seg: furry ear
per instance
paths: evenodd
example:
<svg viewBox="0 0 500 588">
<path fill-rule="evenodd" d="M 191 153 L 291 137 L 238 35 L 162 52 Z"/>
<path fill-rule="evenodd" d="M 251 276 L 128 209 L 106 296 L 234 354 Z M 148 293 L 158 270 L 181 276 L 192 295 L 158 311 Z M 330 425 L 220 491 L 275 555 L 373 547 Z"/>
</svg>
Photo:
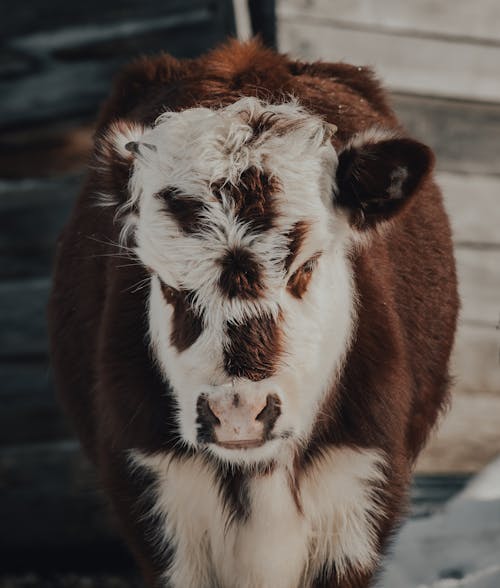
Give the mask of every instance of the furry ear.
<svg viewBox="0 0 500 588">
<path fill-rule="evenodd" d="M 96 135 L 94 154 L 94 168 L 97 174 L 96 183 L 96 191 L 99 197 L 100 204 L 104 206 L 114 206 L 124 204 L 129 197 L 128 185 L 134 159 L 142 155 L 142 151 L 149 151 L 155 147 L 140 141 L 145 131 L 143 126 L 134 122 L 122 120 L 116 120 L 106 128 Z"/>
<path fill-rule="evenodd" d="M 153 152 L 157 152 L 157 146 L 147 143 L 135 141 L 130 141 L 124 145 L 124 148 L 131 153 L 136 155 L 141 156 L 143 152 L 143 150 L 148 149 Z"/>
<path fill-rule="evenodd" d="M 336 179 L 337 189 L 335 204 L 347 210 L 349 214 L 350 224 L 358 230 L 363 230 L 375 227 L 378 223 L 388 220 L 399 213 L 410 202 L 411 198 L 433 166 L 434 158 L 431 150 L 421 143 L 408 138 L 400 137 L 393 133 L 378 130 L 357 135 L 340 153 Z"/>
</svg>

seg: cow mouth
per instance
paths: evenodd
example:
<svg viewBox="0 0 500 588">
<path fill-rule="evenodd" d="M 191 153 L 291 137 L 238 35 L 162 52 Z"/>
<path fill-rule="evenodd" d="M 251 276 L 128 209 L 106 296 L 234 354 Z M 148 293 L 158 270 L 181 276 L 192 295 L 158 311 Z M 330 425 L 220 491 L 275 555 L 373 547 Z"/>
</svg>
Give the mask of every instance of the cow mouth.
<svg viewBox="0 0 500 588">
<path fill-rule="evenodd" d="M 227 449 L 247 449 L 261 447 L 264 443 L 264 439 L 249 439 L 245 440 L 223 441 L 217 441 L 215 444 L 220 447 Z"/>
</svg>

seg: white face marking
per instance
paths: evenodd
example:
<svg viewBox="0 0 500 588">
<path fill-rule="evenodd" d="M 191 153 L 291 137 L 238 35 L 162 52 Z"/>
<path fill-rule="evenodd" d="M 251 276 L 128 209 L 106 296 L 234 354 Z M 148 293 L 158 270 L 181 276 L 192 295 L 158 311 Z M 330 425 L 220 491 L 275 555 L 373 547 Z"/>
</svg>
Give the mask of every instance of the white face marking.
<svg viewBox="0 0 500 588">
<path fill-rule="evenodd" d="M 385 481 L 382 472 L 384 458 L 379 451 L 339 447 L 329 449 L 300 479 L 298 488 L 303 514 L 297 510 L 288 482 L 289 470 L 282 464 L 271 474 L 250 478 L 249 498 L 250 514 L 247 522 L 227 524 L 229 514 L 222 506 L 216 472 L 200 457 L 177 461 L 166 455 L 147 456 L 135 451 L 130 458 L 134 467 L 146 467 L 158 480 L 154 513 L 162 519 L 159 544 L 171 542 L 175 549 L 174 559 L 164 578 L 174 588 L 197 588 L 201 586 L 225 588 L 308 588 L 323 566 L 336 568 L 340 579 L 351 569 L 358 571 L 373 569 L 376 559 L 374 521 L 384 513 L 374 494 L 374 488 L 380 489 Z"/>
<path fill-rule="evenodd" d="M 312 429 L 319 406 L 337 374 L 349 345 L 354 321 L 354 297 L 351 268 L 347 256 L 351 234 L 344 216 L 335 212 L 332 201 L 337 155 L 330 142 L 331 130 L 321 119 L 306 112 L 294 102 L 277 105 L 264 104 L 254 98 L 244 98 L 220 111 L 200 108 L 162 115 L 154 127 L 145 131 L 140 141 L 155 148 L 143 148 L 135 161 L 130 184 L 131 198 L 123 210 L 138 207 L 138 213 L 124 216 L 124 233 L 134 233 L 138 258 L 153 271 L 149 303 L 149 322 L 152 347 L 164 377 L 170 384 L 179 404 L 180 430 L 185 443 L 197 446 L 196 411 L 198 397 L 231 385 L 235 392 L 250 385 L 227 374 L 224 369 L 224 349 L 228 342 L 225 325 L 263 316 L 279 317 L 283 349 L 273 375 L 251 385 L 256 389 L 276 391 L 281 401 L 281 413 L 273 429 L 276 440 L 254 449 L 227 450 L 211 445 L 210 449 L 221 459 L 246 463 L 278 457 L 292 445 L 306 441 Z M 279 180 L 279 189 L 272 195 L 277 214 L 270 229 L 257 231 L 237 217 L 232 201 L 213 197 L 212 185 L 222 179 L 235 186 L 249 166 Z M 250 251 L 261 268 L 264 293 L 255 299 L 228 298 L 221 293 L 218 284 L 221 273 L 220 260 L 228 250 L 237 247 Z M 194 293 L 192 305 L 203 318 L 203 329 L 198 338 L 182 352 L 171 343 L 173 308 L 165 300 L 157 276 L 169 286 Z M 167 213 L 156 194 L 167 187 L 204 203 L 203 229 L 194 234 L 183 232 L 175 218 Z M 316 253 L 321 253 L 307 290 L 300 300 L 287 291 L 287 279 Z M 283 263 L 289 252 L 289 232 L 298 221 L 307 223 L 309 231 L 286 276 Z M 248 121 L 265 113 L 275 116 L 276 126 L 252 139 L 252 128 Z"/>
</svg>

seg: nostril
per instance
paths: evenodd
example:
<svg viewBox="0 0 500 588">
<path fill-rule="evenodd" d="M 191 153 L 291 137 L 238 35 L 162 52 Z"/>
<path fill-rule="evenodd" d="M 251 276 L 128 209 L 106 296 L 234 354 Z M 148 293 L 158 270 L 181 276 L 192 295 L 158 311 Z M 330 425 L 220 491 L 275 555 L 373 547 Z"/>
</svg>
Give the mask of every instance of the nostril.
<svg viewBox="0 0 500 588">
<path fill-rule="evenodd" d="M 215 426 L 220 425 L 220 420 L 214 412 L 211 407 L 207 395 L 200 395 L 197 401 L 197 405 L 198 421 L 206 425 L 210 425 Z"/>
<path fill-rule="evenodd" d="M 266 401 L 266 405 L 256 417 L 255 416 L 256 420 L 262 422 L 264 426 L 264 432 L 266 436 L 272 429 L 277 419 L 281 413 L 281 401 L 276 394 L 268 394 Z"/>
</svg>

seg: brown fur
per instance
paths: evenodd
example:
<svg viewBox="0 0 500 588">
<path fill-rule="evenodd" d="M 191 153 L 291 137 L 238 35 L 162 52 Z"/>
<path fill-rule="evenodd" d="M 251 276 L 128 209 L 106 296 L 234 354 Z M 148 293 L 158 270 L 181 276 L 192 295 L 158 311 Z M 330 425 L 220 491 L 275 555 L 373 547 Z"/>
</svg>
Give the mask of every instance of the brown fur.
<svg viewBox="0 0 500 588">
<path fill-rule="evenodd" d="M 203 203 L 195 198 L 178 194 L 172 188 L 166 188 L 155 195 L 165 204 L 166 210 L 176 221 L 183 232 L 187 234 L 195 233 L 201 225 L 202 217 Z"/>
<path fill-rule="evenodd" d="M 224 352 L 224 368 L 229 375 L 246 378 L 252 381 L 260 381 L 273 375 L 279 361 L 281 353 L 281 333 L 278 327 L 278 322 L 268 315 L 249 319 L 241 324 L 227 323 L 226 332 L 230 342 Z"/>
<path fill-rule="evenodd" d="M 173 298 L 172 302 L 174 310 L 173 317 L 173 326 L 171 334 L 171 342 L 176 348 L 180 352 L 184 351 L 194 343 L 198 338 L 203 330 L 203 319 L 196 312 L 193 307 L 192 302 L 193 293 L 185 291 L 179 291 Z"/>
<path fill-rule="evenodd" d="M 262 270 L 251 251 L 242 249 L 235 249 L 227 252 L 226 256 L 221 261 L 222 270 L 219 282 L 219 287 L 224 295 L 230 298 L 238 297 L 242 299 L 250 299 L 257 298 L 264 293 L 264 284 L 262 278 Z"/>
<path fill-rule="evenodd" d="M 450 231 L 438 189 L 429 175 L 419 186 L 410 204 L 391 210 L 391 229 L 352 254 L 358 298 L 358 327 L 339 382 L 327 397 L 309 445 L 297 456 L 294 479 L 289 482 L 299 506 L 299 480 L 327 446 L 377 447 L 389 455 L 383 497 L 387 515 L 377 521 L 377 544 L 382 553 L 393 528 L 404 512 L 412 465 L 445 403 L 448 390 L 448 362 L 454 334 L 458 303 Z M 151 530 L 138 497 L 149 481 L 135 477 L 124 467 L 123 452 L 133 448 L 152 453 L 167 449 L 180 458 L 187 453 L 179 444 L 175 401 L 150 358 L 145 317 L 147 293 L 132 287 L 147 274 L 140 266 L 123 267 L 117 247 L 119 227 L 114 221 L 115 208 L 96 209 L 94 193 L 109 190 L 122 201 L 128 173 L 127 163 L 112 156 L 104 171 L 91 170 L 68 224 L 59 241 L 49 313 L 53 365 L 58 393 L 97 469 L 148 582 L 153 585 L 169 556 L 159 557 L 149 543 Z M 141 59 L 124 70 L 116 80 L 112 94 L 100 114 L 98 137 L 116 118 L 149 125 L 166 109 L 176 111 L 195 106 L 215 107 L 232 103 L 245 94 L 276 102 L 293 93 L 308 108 L 339 128 L 332 142 L 340 153 L 355 133 L 376 125 L 401 131 L 384 93 L 370 70 L 345 64 L 309 64 L 291 60 L 259 45 L 232 42 L 198 59 L 183 62 L 166 55 Z M 226 368 L 235 375 L 257 380 L 272 374 L 280 351 L 279 331 L 270 318 L 258 324 L 227 325 L 231 343 L 225 356 Z M 272 224 L 275 213 L 268 197 L 277 187 L 272 178 L 251 171 L 233 194 L 241 215 L 261 231 Z M 220 472 L 221 495 L 237 520 L 246 518 L 248 474 Z M 180 350 L 198 337 L 202 320 L 190 313 L 189 296 L 181 295 L 176 310 L 176 343 Z M 334 572 L 319 575 L 313 587 L 367 588 L 374 570 L 361 574 L 353 572 L 339 583 Z M 255 122 L 255 135 L 272 126 L 273 120 Z M 106 146 L 97 140 L 97 151 L 106 152 Z M 341 204 L 352 208 L 353 198 Z M 352 223 L 362 230 L 358 217 Z"/>
<path fill-rule="evenodd" d="M 279 186 L 277 179 L 269 176 L 253 167 L 249 167 L 241 175 L 239 183 L 235 185 L 228 183 L 223 179 L 218 183 L 213 184 L 212 189 L 216 197 L 222 200 L 221 191 L 231 201 L 237 216 L 242 221 L 250 224 L 255 231 L 264 231 L 272 227 L 277 213 L 273 197 Z"/>
</svg>

